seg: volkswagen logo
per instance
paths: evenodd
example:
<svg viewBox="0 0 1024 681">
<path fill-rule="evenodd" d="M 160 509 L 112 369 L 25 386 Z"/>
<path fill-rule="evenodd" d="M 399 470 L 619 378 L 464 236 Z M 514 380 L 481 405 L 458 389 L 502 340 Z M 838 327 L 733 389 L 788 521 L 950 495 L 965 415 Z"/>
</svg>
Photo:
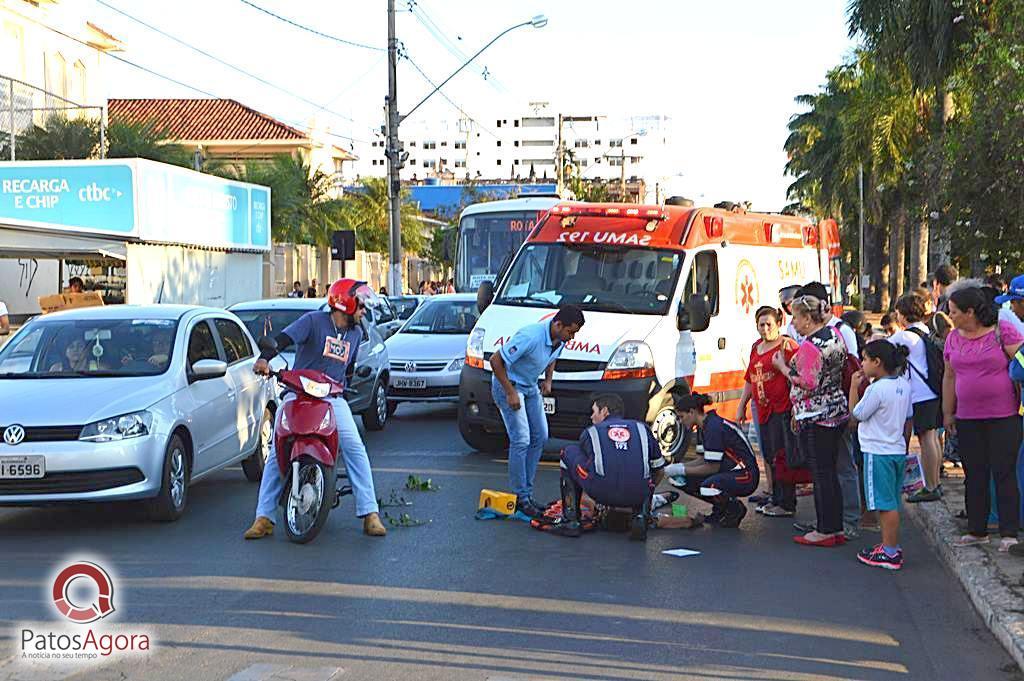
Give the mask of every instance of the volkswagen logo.
<svg viewBox="0 0 1024 681">
<path fill-rule="evenodd" d="M 414 362 L 406 362 L 404 368 L 406 372 L 412 373 L 417 371 L 417 364 Z"/>
<path fill-rule="evenodd" d="M 20 443 L 24 440 L 25 434 L 25 429 L 21 426 L 16 424 L 7 427 L 4 432 L 3 438 L 5 443 L 12 446 Z"/>
</svg>

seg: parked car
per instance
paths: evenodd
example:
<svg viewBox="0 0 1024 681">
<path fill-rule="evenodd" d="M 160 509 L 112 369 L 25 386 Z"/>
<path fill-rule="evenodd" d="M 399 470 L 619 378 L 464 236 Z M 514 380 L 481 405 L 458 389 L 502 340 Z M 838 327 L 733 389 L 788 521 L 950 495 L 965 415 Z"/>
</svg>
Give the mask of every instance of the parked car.
<svg viewBox="0 0 1024 681">
<path fill-rule="evenodd" d="M 375 296 L 367 302 L 367 306 L 365 318 L 376 325 L 382 336 L 386 340 L 396 333 L 404 321 L 397 316 L 392 306 L 386 297 L 380 296 Z"/>
<path fill-rule="evenodd" d="M 479 314 L 476 307 L 476 294 L 447 294 L 430 297 L 420 305 L 399 331 L 387 341 L 391 370 L 391 386 L 388 393 L 388 408 L 393 413 L 400 402 L 458 402 L 460 375 L 464 361 L 467 341 Z"/>
<path fill-rule="evenodd" d="M 252 367 L 257 355 L 254 339 L 235 317 L 222 310 L 184 305 L 115 306 L 75 309 L 41 316 L 27 322 L 0 352 L 0 505 L 36 505 L 60 502 L 102 502 L 143 499 L 155 520 L 176 521 L 186 509 L 189 484 L 239 461 L 248 480 L 259 481 L 269 446 L 277 400 L 272 383 L 253 374 Z"/>
<path fill-rule="evenodd" d="M 423 302 L 430 297 L 422 295 L 402 295 L 400 296 L 388 296 L 388 299 L 398 318 L 403 321 L 407 320 Z"/>
<path fill-rule="evenodd" d="M 388 352 L 380 330 L 369 314 L 363 318 L 363 341 L 359 346 L 355 370 L 349 387 L 354 393 L 348 400 L 352 412 L 361 414 L 364 425 L 368 430 L 383 430 L 389 415 L 386 397 L 389 384 Z M 276 298 L 239 303 L 227 308 L 240 319 L 254 338 L 276 335 L 305 313 L 314 310 L 327 310 L 326 299 L 290 298 Z M 283 368 L 285 360 L 291 367 L 294 362 L 294 347 L 287 349 L 272 363 L 275 368 Z"/>
</svg>

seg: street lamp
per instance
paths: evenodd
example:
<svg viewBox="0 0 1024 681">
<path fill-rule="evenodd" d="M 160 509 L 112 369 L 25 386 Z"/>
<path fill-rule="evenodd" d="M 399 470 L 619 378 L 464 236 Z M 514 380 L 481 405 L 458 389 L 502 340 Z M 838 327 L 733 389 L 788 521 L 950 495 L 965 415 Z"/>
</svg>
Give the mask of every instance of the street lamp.
<svg viewBox="0 0 1024 681">
<path fill-rule="evenodd" d="M 400 210 L 401 206 L 400 185 L 400 171 L 405 163 L 398 136 L 399 125 L 483 52 L 504 36 L 516 29 L 528 26 L 541 29 L 548 24 L 548 18 L 543 15 L 538 15 L 527 21 L 511 26 L 500 33 L 487 43 L 415 105 L 404 115 L 398 114 L 396 73 L 397 59 L 397 40 L 395 34 L 395 0 L 389 0 L 388 5 L 389 95 L 387 99 L 388 127 L 388 140 L 386 154 L 388 166 L 389 218 L 390 223 L 389 246 L 389 265 L 388 289 L 394 296 L 401 293 L 402 271 L 402 254 L 400 228 Z"/>
</svg>

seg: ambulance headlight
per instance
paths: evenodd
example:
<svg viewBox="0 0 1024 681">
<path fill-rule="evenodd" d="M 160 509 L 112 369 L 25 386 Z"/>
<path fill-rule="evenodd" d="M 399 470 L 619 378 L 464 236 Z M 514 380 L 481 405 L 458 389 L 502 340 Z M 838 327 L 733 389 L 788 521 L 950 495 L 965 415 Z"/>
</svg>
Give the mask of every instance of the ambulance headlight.
<svg viewBox="0 0 1024 681">
<path fill-rule="evenodd" d="M 649 378 L 655 375 L 653 354 L 649 345 L 641 341 L 627 341 L 620 344 L 611 357 L 607 365 L 602 380 L 613 380 L 631 378 Z"/>
<path fill-rule="evenodd" d="M 467 342 L 466 355 L 466 364 L 469 366 L 482 369 L 484 366 L 484 345 L 485 329 L 478 327 L 474 328 L 469 337 Z"/>
</svg>

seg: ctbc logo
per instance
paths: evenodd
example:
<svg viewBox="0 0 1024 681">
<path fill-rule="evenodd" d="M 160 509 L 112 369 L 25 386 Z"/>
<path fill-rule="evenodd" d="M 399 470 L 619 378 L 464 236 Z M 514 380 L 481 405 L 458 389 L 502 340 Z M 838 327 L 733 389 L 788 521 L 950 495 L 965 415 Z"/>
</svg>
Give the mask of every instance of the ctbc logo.
<svg viewBox="0 0 1024 681">
<path fill-rule="evenodd" d="M 13 446 L 23 442 L 25 435 L 25 429 L 21 426 L 16 424 L 7 427 L 4 432 L 3 438 L 6 443 Z"/>
<path fill-rule="evenodd" d="M 406 362 L 404 366 L 405 371 L 412 373 L 417 371 L 417 364 L 414 362 Z"/>
<path fill-rule="evenodd" d="M 113 590 L 112 582 L 106 571 L 94 563 L 82 561 L 69 566 L 59 573 L 53 584 L 52 595 L 55 607 L 67 619 L 75 623 L 84 624 L 106 617 L 115 611 L 112 600 Z M 68 593 L 71 583 L 80 578 L 91 579 L 99 592 L 97 602 L 88 606 L 80 606 L 71 600 Z"/>
</svg>

